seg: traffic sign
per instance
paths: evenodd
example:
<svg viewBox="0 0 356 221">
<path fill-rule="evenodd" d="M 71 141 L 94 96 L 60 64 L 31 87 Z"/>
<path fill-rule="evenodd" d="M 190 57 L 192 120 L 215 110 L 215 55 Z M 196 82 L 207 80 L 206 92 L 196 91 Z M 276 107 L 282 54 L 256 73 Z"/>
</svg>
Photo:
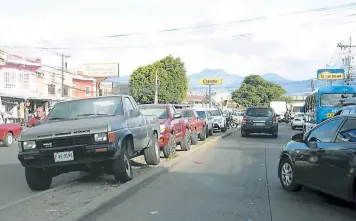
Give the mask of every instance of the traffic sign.
<svg viewBox="0 0 356 221">
<path fill-rule="evenodd" d="M 344 80 L 345 78 L 345 70 L 343 69 L 321 69 L 317 70 L 317 79 L 320 80 Z"/>
<path fill-rule="evenodd" d="M 222 83 L 222 79 L 220 78 L 207 78 L 205 79 L 200 79 L 199 82 L 200 84 L 209 85 L 221 85 Z"/>
</svg>

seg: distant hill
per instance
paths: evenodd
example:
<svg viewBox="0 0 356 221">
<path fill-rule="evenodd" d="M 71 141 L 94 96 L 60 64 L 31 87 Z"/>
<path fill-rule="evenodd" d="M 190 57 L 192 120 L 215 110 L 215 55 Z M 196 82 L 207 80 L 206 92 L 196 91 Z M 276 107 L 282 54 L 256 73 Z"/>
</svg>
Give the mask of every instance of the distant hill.
<svg viewBox="0 0 356 221">
<path fill-rule="evenodd" d="M 230 74 L 221 69 L 211 69 L 205 68 L 201 72 L 194 74 L 188 75 L 189 81 L 189 90 L 192 92 L 201 92 L 205 91 L 207 87 L 199 84 L 199 79 L 206 78 L 222 78 L 223 84 L 213 86 L 213 91 L 226 92 L 231 92 L 239 88 L 245 77 L 233 74 Z M 291 94 L 302 93 L 310 91 L 309 84 L 310 86 L 309 80 L 295 81 L 290 80 L 284 78 L 277 74 L 273 73 L 267 73 L 262 75 L 261 75 L 265 80 L 281 85 L 287 92 L 287 94 Z M 107 80 L 112 82 L 121 84 L 125 84 L 129 82 L 129 76 L 124 76 L 117 78 L 110 78 Z M 316 87 L 319 87 L 325 85 L 325 81 L 315 81 Z M 340 84 L 340 82 L 336 82 L 333 84 Z"/>
</svg>

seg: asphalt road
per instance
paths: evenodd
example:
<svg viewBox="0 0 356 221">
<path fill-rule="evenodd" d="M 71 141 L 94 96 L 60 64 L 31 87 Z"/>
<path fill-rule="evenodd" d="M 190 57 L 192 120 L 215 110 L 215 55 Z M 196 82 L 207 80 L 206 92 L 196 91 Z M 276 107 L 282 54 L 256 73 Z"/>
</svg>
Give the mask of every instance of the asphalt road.
<svg viewBox="0 0 356 221">
<path fill-rule="evenodd" d="M 355 220 L 356 212 L 350 205 L 343 205 L 337 201 L 313 191 L 304 189 L 297 193 L 292 193 L 282 190 L 277 175 L 278 156 L 282 147 L 290 138 L 293 133 L 289 127 L 283 123 L 280 126 L 280 133 L 277 139 L 266 136 L 257 136 L 242 138 L 239 133 L 228 137 L 212 148 L 195 154 L 184 164 L 173 171 L 162 176 L 130 197 L 124 200 L 97 219 L 101 221 L 108 221 L 120 219 L 122 221 L 167 221 L 190 221 L 227 220 L 250 221 L 313 221 L 317 220 L 340 221 L 348 221 Z"/>
<path fill-rule="evenodd" d="M 17 158 L 18 149 L 17 142 L 10 147 L 6 147 L 0 146 L 0 208 L 20 200 L 24 198 L 32 196 L 40 192 L 32 191 L 27 186 L 25 178 L 24 169 L 19 162 Z M 84 174 L 81 172 L 71 172 L 73 173 L 62 174 L 54 178 L 51 187 L 52 188 L 56 187 L 60 185 L 70 183 L 74 180 L 79 178 Z M 213 134 L 216 135 L 221 135 L 220 131 Z"/>
</svg>

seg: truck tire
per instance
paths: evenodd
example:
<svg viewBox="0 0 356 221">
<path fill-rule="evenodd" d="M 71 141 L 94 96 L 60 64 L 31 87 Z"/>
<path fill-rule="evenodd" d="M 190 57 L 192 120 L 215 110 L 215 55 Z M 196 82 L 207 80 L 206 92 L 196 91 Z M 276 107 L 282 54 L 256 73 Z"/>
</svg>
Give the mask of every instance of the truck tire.
<svg viewBox="0 0 356 221">
<path fill-rule="evenodd" d="M 180 145 L 181 146 L 181 150 L 184 151 L 189 151 L 191 148 L 191 142 L 190 133 L 191 133 L 189 129 L 186 129 L 186 131 Z"/>
<path fill-rule="evenodd" d="M 221 132 L 226 132 L 227 130 L 227 124 L 225 123 L 223 128 L 221 128 Z"/>
<path fill-rule="evenodd" d="M 205 129 L 207 130 L 205 130 L 206 136 L 207 139 L 210 135 L 209 134 L 209 130 L 207 125 Z"/>
<path fill-rule="evenodd" d="M 152 137 L 152 139 L 150 143 L 149 147 L 147 147 L 144 151 L 144 156 L 145 160 L 148 165 L 158 165 L 160 162 L 160 150 L 156 134 L 153 134 Z"/>
<path fill-rule="evenodd" d="M 213 125 L 212 127 L 209 131 L 209 135 L 212 136 L 213 134 Z"/>
<path fill-rule="evenodd" d="M 200 142 L 201 141 L 207 140 L 206 139 L 207 135 L 206 134 L 206 128 L 204 127 L 202 131 L 199 135 Z"/>
<path fill-rule="evenodd" d="M 43 169 L 37 168 L 26 167 L 25 170 L 25 176 L 27 184 L 30 189 L 34 191 L 48 190 L 50 188 L 52 181 L 52 176 L 44 171 Z"/>
<path fill-rule="evenodd" d="M 193 145 L 197 145 L 198 143 L 198 135 L 196 129 L 192 131 L 191 134 L 191 144 Z"/>
<path fill-rule="evenodd" d="M 171 156 L 176 153 L 176 147 L 177 145 L 175 141 L 174 136 L 173 134 L 170 134 L 169 140 L 166 146 L 163 147 L 163 153 L 165 158 L 169 158 Z"/>
<path fill-rule="evenodd" d="M 9 147 L 13 144 L 13 142 L 14 138 L 12 133 L 10 132 L 9 131 L 6 135 L 6 136 L 3 142 L 4 146 Z"/>
<path fill-rule="evenodd" d="M 116 181 L 120 183 L 124 183 L 133 179 L 133 172 L 131 163 L 130 158 L 128 153 L 128 149 L 133 145 L 133 143 L 131 139 L 125 139 L 122 146 L 120 155 L 112 162 L 112 171 L 114 175 Z"/>
</svg>

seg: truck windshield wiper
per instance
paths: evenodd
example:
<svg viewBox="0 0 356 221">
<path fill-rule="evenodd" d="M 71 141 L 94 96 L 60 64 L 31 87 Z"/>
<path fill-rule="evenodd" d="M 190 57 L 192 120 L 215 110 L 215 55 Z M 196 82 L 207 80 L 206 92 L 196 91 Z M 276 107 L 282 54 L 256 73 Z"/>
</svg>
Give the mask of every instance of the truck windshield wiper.
<svg viewBox="0 0 356 221">
<path fill-rule="evenodd" d="M 76 115 L 78 116 L 85 116 L 83 117 L 88 116 L 115 116 L 111 114 L 107 114 L 93 113 L 87 113 L 83 114 Z"/>
<path fill-rule="evenodd" d="M 49 121 L 52 120 L 74 120 L 77 118 L 72 118 L 58 117 L 55 117 L 48 119 Z"/>
</svg>

